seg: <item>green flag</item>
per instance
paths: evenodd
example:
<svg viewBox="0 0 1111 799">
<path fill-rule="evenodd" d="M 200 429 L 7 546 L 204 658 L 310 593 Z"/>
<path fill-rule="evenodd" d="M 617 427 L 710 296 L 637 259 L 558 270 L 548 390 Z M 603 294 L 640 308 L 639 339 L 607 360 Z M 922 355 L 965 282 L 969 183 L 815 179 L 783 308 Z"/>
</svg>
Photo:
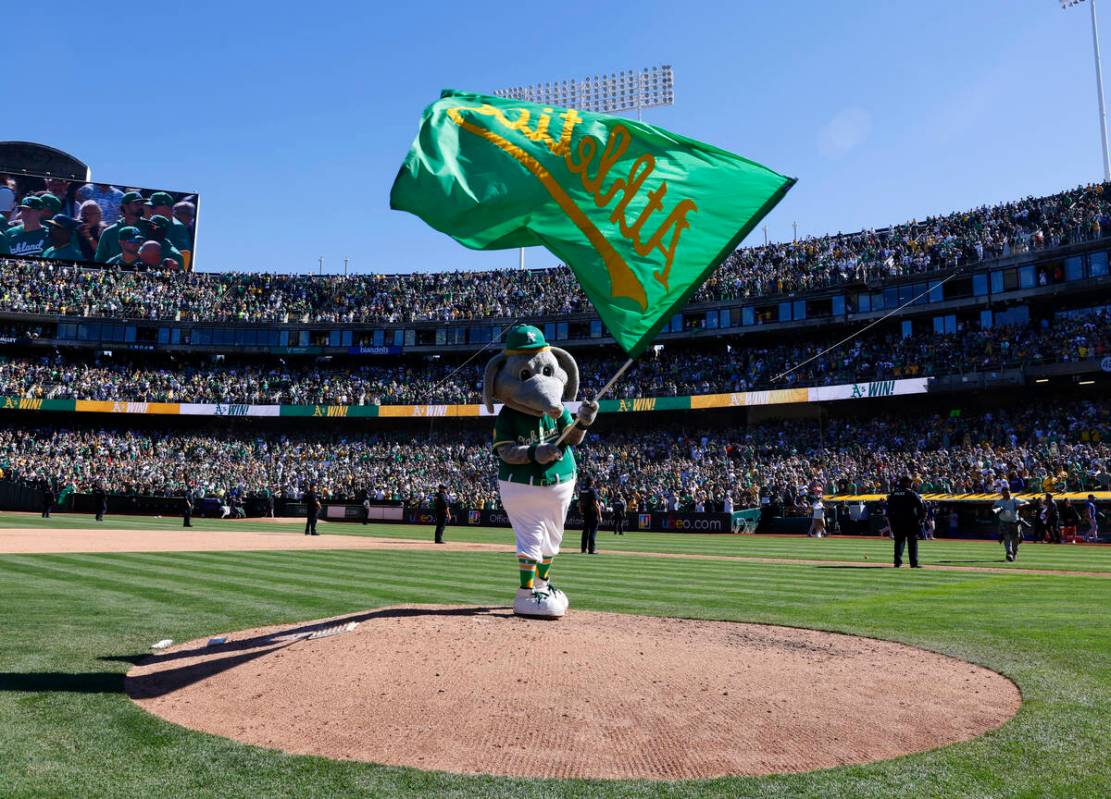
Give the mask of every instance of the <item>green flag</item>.
<svg viewBox="0 0 1111 799">
<path fill-rule="evenodd" d="M 671 316 L 760 220 L 775 206 L 795 182 L 760 165 L 720 149 L 636 121 L 580 111 L 447 90 L 423 113 L 420 130 L 391 189 L 391 207 L 416 214 L 431 226 L 473 249 L 499 249 L 543 245 L 571 268 L 611 334 L 631 358 L 640 355 Z"/>
</svg>

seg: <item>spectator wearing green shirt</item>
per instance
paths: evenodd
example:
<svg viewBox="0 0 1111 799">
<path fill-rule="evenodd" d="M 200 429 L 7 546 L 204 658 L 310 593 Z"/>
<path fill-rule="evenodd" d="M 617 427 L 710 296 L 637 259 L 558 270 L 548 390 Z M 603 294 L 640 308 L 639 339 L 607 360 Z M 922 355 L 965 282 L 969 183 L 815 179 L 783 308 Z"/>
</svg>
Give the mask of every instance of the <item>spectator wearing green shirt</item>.
<svg viewBox="0 0 1111 799">
<path fill-rule="evenodd" d="M 174 206 L 173 196 L 166 192 L 154 192 L 144 204 L 150 208 L 152 220 L 155 216 L 161 216 L 167 219 L 168 223 L 166 237 L 175 248 L 183 253 L 192 249 L 192 237 L 188 228 L 173 214 Z"/>
<path fill-rule="evenodd" d="M 8 229 L 5 234 L 10 255 L 20 257 L 40 257 L 48 245 L 48 232 L 40 223 L 45 209 L 41 197 L 30 195 L 24 198 L 18 207 L 20 211 L 20 223 Z"/>
<path fill-rule="evenodd" d="M 108 263 L 109 259 L 121 253 L 118 236 L 121 230 L 126 227 L 136 227 L 142 218 L 142 212 L 144 205 L 142 195 L 138 192 L 130 191 L 123 194 L 120 204 L 121 215 L 119 219 L 104 230 L 100 237 L 96 251 L 95 258 L 96 263 Z"/>
<path fill-rule="evenodd" d="M 119 246 L 121 250 L 120 254 L 113 256 L 107 261 L 107 265 L 116 266 L 123 268 L 136 268 L 140 261 L 139 251 L 143 241 L 143 236 L 137 227 L 125 226 L 118 231 L 118 238 Z M 161 256 L 160 247 L 157 255 Z"/>
<path fill-rule="evenodd" d="M 77 220 L 59 213 L 47 221 L 51 246 L 43 252 L 43 257 L 61 260 L 76 261 L 83 261 L 83 256 L 76 240 L 76 231 L 79 224 Z"/>
<path fill-rule="evenodd" d="M 170 221 L 166 216 L 156 215 L 147 220 L 140 220 L 137 226 L 147 241 L 157 241 L 161 247 L 161 260 L 172 259 L 176 264 L 178 270 L 184 271 L 186 263 L 185 259 L 180 250 L 174 246 L 168 235 L 171 225 Z"/>
</svg>

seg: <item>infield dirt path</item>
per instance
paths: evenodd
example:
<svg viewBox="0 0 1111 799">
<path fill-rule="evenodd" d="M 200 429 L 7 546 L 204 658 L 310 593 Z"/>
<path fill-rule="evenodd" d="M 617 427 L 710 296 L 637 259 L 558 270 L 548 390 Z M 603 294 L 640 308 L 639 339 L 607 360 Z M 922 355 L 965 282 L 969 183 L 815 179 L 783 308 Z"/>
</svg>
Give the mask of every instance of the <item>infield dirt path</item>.
<svg viewBox="0 0 1111 799">
<path fill-rule="evenodd" d="M 520 619 L 504 608 L 401 606 L 323 621 L 232 632 L 226 644 L 209 646 L 203 638 L 156 655 L 129 671 L 126 693 L 143 708 L 173 723 L 247 743 L 291 752 L 455 772 L 538 778 L 610 778 L 666 780 L 794 772 L 881 760 L 967 740 L 1001 726 L 1017 712 L 1022 700 L 1016 685 L 995 672 L 959 660 L 896 643 L 815 631 L 753 624 L 660 618 L 573 610 L 554 623 Z M 351 623 L 355 629 L 312 640 L 307 635 Z"/>
<path fill-rule="evenodd" d="M 513 545 L 469 542 L 449 542 L 441 546 L 426 540 L 348 535 L 322 535 L 314 537 L 277 529 L 273 532 L 142 529 L 121 530 L 112 528 L 91 527 L 66 529 L 0 528 L 0 554 L 49 554 L 173 552 L 270 551 L 299 550 L 437 550 L 463 552 L 514 552 Z M 799 559 L 750 556 L 628 551 L 604 551 L 604 555 L 649 557 L 853 568 L 891 568 L 886 562 Z M 1012 574 L 1083 576 L 1111 579 L 1111 572 L 1099 572 L 950 565 L 927 565 L 926 570 Z"/>
</svg>

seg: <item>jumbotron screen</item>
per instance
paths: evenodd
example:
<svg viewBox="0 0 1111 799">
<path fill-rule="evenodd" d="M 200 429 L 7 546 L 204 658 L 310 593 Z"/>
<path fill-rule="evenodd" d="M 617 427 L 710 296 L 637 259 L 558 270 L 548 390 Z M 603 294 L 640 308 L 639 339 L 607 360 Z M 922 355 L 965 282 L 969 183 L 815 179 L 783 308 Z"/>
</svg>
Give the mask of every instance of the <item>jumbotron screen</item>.
<svg viewBox="0 0 1111 799">
<path fill-rule="evenodd" d="M 0 172 L 0 257 L 37 258 L 139 270 L 167 270 L 190 271 L 194 268 L 198 196 L 194 193 L 132 187 L 122 184 L 74 181 L 44 176 Z"/>
</svg>

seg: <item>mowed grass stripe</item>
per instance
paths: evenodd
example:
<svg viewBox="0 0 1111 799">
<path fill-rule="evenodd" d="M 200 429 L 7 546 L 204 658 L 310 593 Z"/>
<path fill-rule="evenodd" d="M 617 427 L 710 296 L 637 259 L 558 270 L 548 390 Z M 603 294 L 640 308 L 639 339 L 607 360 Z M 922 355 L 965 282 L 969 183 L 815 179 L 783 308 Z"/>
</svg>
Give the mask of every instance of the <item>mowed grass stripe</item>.
<svg viewBox="0 0 1111 799">
<path fill-rule="evenodd" d="M 685 533 L 631 533 L 618 537 L 603 532 L 598 538 L 603 551 L 641 551 L 764 558 L 859 561 L 867 554 L 871 559 L 890 560 L 892 544 L 889 540 L 876 537 L 858 538 L 835 537 L 819 540 L 800 537 L 714 535 Z M 1083 547 L 1042 545 L 1029 542 L 1024 546 L 1020 561 L 1012 565 L 1004 562 L 998 541 L 939 540 L 921 543 L 923 562 L 950 565 L 985 565 L 1002 568 L 1039 568 L 1090 571 L 1111 571 L 1111 546 Z M 0 518 L 0 527 L 27 527 L 46 530 L 73 528 L 148 530 L 179 532 L 181 527 L 179 518 L 111 517 L 102 525 L 98 525 L 88 516 L 62 515 L 45 521 L 36 516 L 3 514 Z M 323 529 L 327 534 L 350 536 L 393 537 L 411 540 L 430 539 L 430 528 L 426 526 L 385 524 L 363 525 L 323 522 Z M 194 526 L 197 531 L 292 533 L 302 528 L 302 521 L 276 522 L 197 519 Z M 512 532 L 502 528 L 450 527 L 448 539 L 512 545 Z M 578 541 L 578 530 L 568 529 L 565 538 L 566 549 L 574 548 Z"/>
<path fill-rule="evenodd" d="M 820 594 L 870 593 L 876 580 L 855 576 L 834 579 L 831 575 L 829 585 L 815 583 L 813 575 L 800 571 L 792 576 L 764 571 L 757 564 L 745 564 L 748 568 L 740 570 L 712 561 L 686 561 L 645 558 L 635 560 L 635 570 L 630 571 L 623 557 L 621 562 L 582 565 L 581 560 L 567 566 L 558 558 L 553 576 L 558 584 L 573 585 L 583 578 L 613 582 L 614 575 L 633 575 L 635 580 L 659 588 L 673 587 L 682 590 L 700 590 L 705 580 L 713 581 L 718 586 L 709 590 L 722 590 L 721 585 L 741 593 L 770 592 L 786 596 L 805 586 Z M 314 552 L 306 559 L 305 553 L 251 553 L 251 558 L 272 563 L 275 568 L 294 568 L 302 573 L 346 575 L 351 573 L 350 560 L 361 557 L 360 573 L 367 579 L 381 579 L 383 566 L 392 572 L 395 567 L 407 565 L 414 553 L 355 553 L 348 551 L 335 551 L 329 554 Z M 469 564 L 479 553 L 449 553 L 436 554 L 431 566 L 445 566 L 442 561 L 454 555 L 463 554 L 467 557 L 459 567 L 445 568 L 437 583 L 467 590 L 479 576 Z M 495 568 L 504 570 L 505 578 L 495 578 L 498 584 L 516 585 L 516 567 L 512 561 L 501 562 L 501 556 L 496 556 L 499 560 Z M 291 559 L 296 559 L 298 566 L 289 566 Z M 227 556 L 220 556 L 220 560 L 227 563 Z M 303 565 L 308 558 L 313 565 Z M 490 558 L 486 554 L 479 562 Z"/>
<path fill-rule="evenodd" d="M 803 560 L 827 560 L 860 561 L 866 556 L 878 562 L 890 562 L 894 556 L 892 540 L 878 537 L 810 539 L 800 535 L 796 537 L 749 535 L 662 533 L 631 532 L 623 536 L 599 535 L 598 542 L 600 551 L 647 552 Z M 1022 549 L 1022 562 L 1011 564 L 1004 561 L 1001 545 L 994 540 L 939 540 L 919 543 L 922 562 L 946 565 L 981 565 L 1005 568 L 1041 568 L 1089 571 L 1111 571 L 1111 546 L 1044 545 L 1027 542 Z M 350 531 L 345 525 L 331 524 L 327 529 L 328 534 L 391 537 L 420 540 L 428 537 L 427 529 L 417 526 L 387 525 L 352 525 Z M 448 528 L 447 540 L 485 543 L 512 543 L 512 537 L 494 528 Z M 570 550 L 578 545 L 578 531 L 570 529 L 565 532 L 564 548 Z"/>
<path fill-rule="evenodd" d="M 172 579 L 165 579 L 147 570 L 128 565 L 120 556 L 114 555 L 102 560 L 97 555 L 76 555 L 52 556 L 35 556 L 34 566 L 44 570 L 66 582 L 76 581 L 88 586 L 139 597 L 181 603 L 197 600 L 216 609 L 238 599 L 249 598 L 257 605 L 273 608 L 282 607 L 287 598 L 279 588 L 255 588 L 220 580 L 211 580 L 192 574 L 174 575 Z"/>
<path fill-rule="evenodd" d="M 631 588 L 626 585 L 611 586 L 610 575 L 584 575 L 586 581 L 572 580 L 563 584 L 568 588 L 578 587 L 600 600 L 613 599 L 643 603 L 646 597 L 656 597 L 651 606 L 673 605 L 683 596 L 698 600 L 700 609 L 719 607 L 725 601 L 743 600 L 749 609 L 790 605 L 805 607 L 816 601 L 826 602 L 844 598 L 850 593 L 838 584 L 818 587 L 812 580 L 783 581 L 780 575 L 762 575 L 760 583 L 731 581 L 713 562 L 684 562 L 686 568 L 678 568 L 675 576 L 644 581 Z M 309 593 L 342 594 L 342 585 L 350 585 L 369 601 L 410 585 L 410 581 L 398 572 L 412 553 L 397 553 L 400 561 L 370 564 L 371 555 L 375 561 L 382 560 L 381 553 L 335 552 L 333 556 L 346 562 L 343 568 L 316 569 L 302 566 L 303 552 L 290 553 L 252 553 L 241 556 L 235 564 L 227 554 L 190 556 L 193 561 L 222 560 L 225 565 L 219 567 L 219 573 L 231 576 L 252 574 L 250 584 L 272 586 L 277 580 L 284 586 L 297 586 Z M 508 602 L 516 585 L 509 586 L 509 579 L 492 575 L 480 580 L 475 560 L 490 560 L 489 556 L 475 553 L 437 553 L 426 557 L 439 560 L 460 556 L 469 564 L 456 571 L 467 574 L 466 580 L 454 583 L 445 577 L 438 581 L 439 601 L 488 600 L 492 596 Z M 158 562 L 162 570 L 191 577 L 197 571 L 209 572 L 218 567 L 175 563 L 176 555 L 128 555 L 128 561 Z M 872 595 L 887 588 L 881 585 L 869 585 L 856 590 L 857 595 Z M 272 565 L 250 567 L 244 561 L 278 561 Z M 349 565 L 351 560 L 359 560 L 358 573 L 353 573 Z M 302 579 L 309 571 L 323 579 Z M 456 592 L 445 597 L 443 589 L 449 585 Z M 796 598 L 803 587 L 809 594 L 803 599 Z M 422 575 L 427 570 L 418 565 L 413 571 Z M 321 559 L 321 553 L 312 553 L 315 560 Z M 894 585 L 902 591 L 912 587 Z M 416 601 L 428 601 L 418 594 Z"/>
<path fill-rule="evenodd" d="M 49 556 L 50 561 L 61 559 L 63 573 L 68 576 L 79 575 L 103 587 L 106 572 L 119 576 L 114 588 L 133 595 L 141 591 L 172 592 L 175 597 L 226 597 L 245 596 L 266 607 L 281 608 L 288 598 L 290 586 L 299 587 L 301 600 L 325 615 L 337 607 L 332 599 L 350 595 L 329 576 L 306 580 L 290 577 L 288 570 L 276 575 L 272 570 L 260 570 L 258 579 L 245 580 L 242 563 L 234 590 L 229 590 L 226 579 L 199 576 L 204 568 L 190 568 L 188 563 L 162 570 L 157 576 L 141 563 L 129 562 L 144 556 L 116 555 L 87 555 L 83 556 Z M 664 612 L 680 603 L 697 608 L 699 616 L 710 615 L 733 598 L 742 599 L 750 612 L 791 607 L 805 608 L 818 601 L 831 602 L 836 592 L 832 588 L 822 597 L 811 585 L 810 595 L 800 598 L 794 595 L 796 589 L 772 583 L 756 586 L 734 585 L 700 587 L 691 575 L 671 585 L 650 585 L 631 592 L 630 586 L 612 585 L 608 577 L 582 585 L 593 608 L 607 601 L 618 602 L 626 612 Z M 411 578 L 397 570 L 406 565 L 400 556 L 397 563 L 385 563 L 382 570 L 371 570 L 353 586 L 368 605 L 373 605 L 375 598 L 407 595 L 407 602 L 428 602 L 428 587 L 414 586 Z M 511 587 L 496 578 L 485 585 L 467 584 L 468 594 L 479 600 L 505 596 L 512 599 Z M 446 597 L 438 584 L 434 601 L 459 602 L 458 595 Z M 693 562 L 687 571 L 705 571 L 704 562 Z M 408 563 L 417 578 L 427 570 Z M 445 553 L 441 557 L 452 555 L 473 559 L 472 553 Z"/>
<path fill-rule="evenodd" d="M 195 608 L 207 613 L 219 614 L 229 601 L 234 601 L 234 593 L 229 593 L 226 602 L 217 601 L 209 591 L 190 591 L 164 584 L 149 585 L 137 585 L 130 581 L 122 582 L 109 575 L 90 574 L 84 571 L 66 568 L 64 564 L 49 563 L 37 556 L 34 562 L 4 560 L 4 567 L 11 571 L 55 584 L 53 590 L 77 586 L 84 591 L 92 591 L 128 597 L 139 602 L 149 602 L 167 606 Z M 91 605 L 96 596 L 88 596 Z"/>
<path fill-rule="evenodd" d="M 675 586 L 687 590 L 699 586 L 706 579 L 743 591 L 766 591 L 786 594 L 803 589 L 822 595 L 872 594 L 879 587 L 899 585 L 908 580 L 953 583 L 975 578 L 981 575 L 952 572 L 913 573 L 871 569 L 832 572 L 815 581 L 815 571 L 822 567 L 778 565 L 771 570 L 758 564 L 739 564 L 741 568 L 712 561 L 673 561 L 645 558 L 637 560 L 636 578 L 659 587 Z M 262 562 L 273 566 L 261 567 L 269 576 L 271 568 L 294 569 L 297 573 L 337 577 L 361 587 L 367 580 L 382 580 L 381 568 L 405 568 L 411 563 L 413 553 L 331 551 L 331 552 L 251 553 L 247 555 L 220 553 L 192 554 L 190 559 L 221 564 L 221 573 L 233 574 L 250 562 Z M 498 560 L 497 567 L 503 568 L 502 555 L 446 553 L 427 553 L 427 558 L 435 558 L 432 566 L 443 566 L 442 560 L 453 562 L 458 554 L 464 554 L 461 565 L 445 568 L 441 583 L 468 590 L 481 575 L 470 564 L 476 561 L 487 565 L 491 558 Z M 569 563 L 557 558 L 556 580 L 571 585 L 581 577 L 603 577 L 611 581 L 613 572 L 627 573 L 622 562 L 603 563 L 576 558 Z M 156 555 L 157 562 L 170 565 L 177 555 Z M 508 583 L 515 575 L 515 569 L 506 569 Z"/>
<path fill-rule="evenodd" d="M 249 564 L 225 562 L 219 565 L 204 561 L 197 561 L 191 565 L 168 562 L 168 557 L 139 556 L 138 563 L 149 564 L 161 573 L 190 575 L 201 573 L 219 577 L 228 577 L 253 586 L 271 586 L 278 584 L 285 588 L 298 588 L 308 591 L 350 596 L 357 593 L 372 596 L 388 595 L 391 590 L 412 588 L 421 571 L 417 569 L 411 574 L 399 573 L 395 564 L 382 564 L 371 566 L 365 563 L 352 564 L 358 568 L 319 568 L 299 562 Z M 471 595 L 481 594 L 486 589 L 493 589 L 499 581 L 472 578 L 467 582 L 461 582 L 456 586 Z M 450 584 L 446 579 L 437 579 L 437 586 Z"/>
<path fill-rule="evenodd" d="M 299 580 L 284 574 L 279 576 L 259 571 L 258 579 L 249 579 L 244 569 L 227 574 L 234 582 L 219 575 L 207 576 L 203 568 L 189 568 L 187 563 L 174 567 L 154 567 L 131 561 L 129 556 L 112 555 L 104 556 L 97 555 L 81 561 L 66 560 L 65 570 L 84 575 L 116 575 L 120 581 L 133 585 L 170 588 L 188 595 L 226 596 L 229 601 L 236 596 L 250 597 L 255 603 L 271 607 L 282 607 L 288 600 L 290 586 L 303 588 L 310 604 L 331 607 L 328 597 L 349 596 L 351 592 L 326 580 Z M 80 556 L 64 556 L 71 559 Z"/>
</svg>

